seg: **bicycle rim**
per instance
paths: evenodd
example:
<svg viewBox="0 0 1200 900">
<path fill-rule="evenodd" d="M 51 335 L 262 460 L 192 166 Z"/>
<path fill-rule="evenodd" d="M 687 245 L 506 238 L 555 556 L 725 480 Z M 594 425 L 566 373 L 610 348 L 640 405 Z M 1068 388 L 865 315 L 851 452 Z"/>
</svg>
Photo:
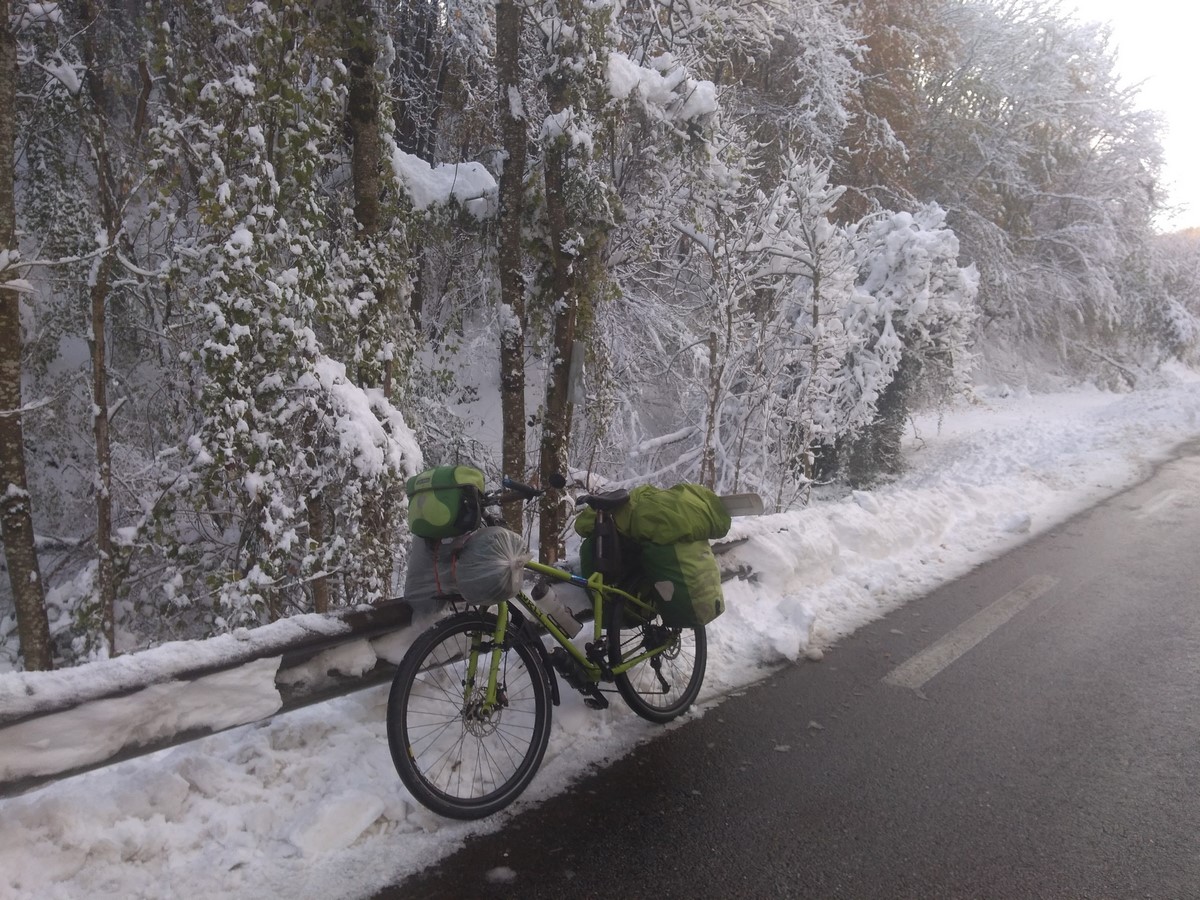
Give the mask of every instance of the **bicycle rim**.
<svg viewBox="0 0 1200 900">
<path fill-rule="evenodd" d="M 497 707 L 489 711 L 484 706 L 495 616 L 466 612 L 447 619 L 418 639 L 403 660 L 394 679 L 388 705 L 388 738 L 393 760 L 401 779 L 417 801 L 436 812 L 451 818 L 472 819 L 488 816 L 514 801 L 536 774 L 548 742 L 551 718 L 546 676 L 536 650 L 511 632 L 499 666 Z M 468 685 L 473 646 L 484 648 L 476 653 L 474 682 Z"/>
<path fill-rule="evenodd" d="M 623 602 L 614 605 L 609 630 L 609 663 L 615 668 L 624 660 L 669 643 L 669 647 L 665 652 L 643 661 L 626 672 L 615 677 L 615 684 L 622 697 L 634 712 L 645 719 L 659 723 L 668 722 L 684 712 L 694 701 L 701 687 L 706 667 L 706 638 L 703 626 L 678 628 L 664 626 L 659 616 L 647 623 L 640 622 L 625 624 L 626 615 Z"/>
</svg>

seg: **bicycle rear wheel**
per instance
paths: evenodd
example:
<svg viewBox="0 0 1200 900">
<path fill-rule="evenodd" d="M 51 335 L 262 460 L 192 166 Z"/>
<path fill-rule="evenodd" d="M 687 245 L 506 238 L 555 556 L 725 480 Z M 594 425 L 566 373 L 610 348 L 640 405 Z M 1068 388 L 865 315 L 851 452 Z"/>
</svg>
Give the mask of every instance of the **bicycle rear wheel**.
<svg viewBox="0 0 1200 900">
<path fill-rule="evenodd" d="M 647 622 L 626 612 L 624 603 L 618 602 L 613 606 L 608 632 L 609 662 L 614 669 L 625 659 L 629 659 L 664 645 L 669 645 L 665 651 L 641 662 L 626 672 L 615 676 L 616 687 L 624 700 L 636 714 L 652 722 L 663 723 L 670 721 L 686 711 L 699 693 L 706 667 L 706 638 L 703 626 L 681 628 L 665 626 L 659 616 Z"/>
<path fill-rule="evenodd" d="M 497 617 L 487 613 L 469 612 L 448 617 L 417 639 L 398 668 L 389 697 L 387 719 L 388 743 L 398 774 L 415 799 L 438 814 L 457 819 L 477 819 L 492 814 L 515 800 L 536 774 L 548 743 L 551 721 L 547 676 L 537 651 L 513 630 L 508 633 L 497 679 L 497 703 L 491 711 L 485 707 L 485 697 Z"/>
</svg>

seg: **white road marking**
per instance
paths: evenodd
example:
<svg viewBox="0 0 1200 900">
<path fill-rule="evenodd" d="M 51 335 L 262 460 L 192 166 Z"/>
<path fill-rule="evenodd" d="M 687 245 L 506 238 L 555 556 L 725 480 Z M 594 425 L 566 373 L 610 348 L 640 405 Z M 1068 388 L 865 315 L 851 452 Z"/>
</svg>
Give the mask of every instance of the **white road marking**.
<svg viewBox="0 0 1200 900">
<path fill-rule="evenodd" d="M 891 671 L 882 679 L 885 683 L 917 690 L 952 663 L 977 645 L 1036 599 L 1050 590 L 1059 581 L 1054 576 L 1040 575 L 1030 579 L 1014 590 L 994 602 L 920 653 L 912 657 Z"/>
</svg>

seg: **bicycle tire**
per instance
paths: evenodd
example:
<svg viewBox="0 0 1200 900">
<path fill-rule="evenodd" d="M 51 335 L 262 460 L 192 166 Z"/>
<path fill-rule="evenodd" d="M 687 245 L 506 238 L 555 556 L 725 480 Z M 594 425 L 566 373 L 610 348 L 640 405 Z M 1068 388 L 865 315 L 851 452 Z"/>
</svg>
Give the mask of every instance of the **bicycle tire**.
<svg viewBox="0 0 1200 900">
<path fill-rule="evenodd" d="M 420 636 L 404 657 L 393 680 L 387 711 L 387 734 L 393 762 L 403 783 L 416 800 L 439 815 L 457 819 L 478 819 L 493 814 L 513 802 L 528 785 L 538 770 L 548 744 L 551 722 L 548 676 L 537 651 L 515 629 L 509 632 L 499 671 L 500 708 L 486 715 L 476 705 L 485 692 L 491 650 L 478 653 L 477 683 L 467 697 L 468 656 L 474 641 L 490 644 L 497 616 L 476 611 L 451 615 Z"/>
<path fill-rule="evenodd" d="M 615 668 L 626 658 L 656 647 L 673 638 L 674 646 L 663 653 L 642 662 L 626 672 L 614 677 L 616 687 L 627 705 L 639 716 L 655 723 L 667 723 L 687 710 L 698 695 L 705 674 L 707 654 L 705 630 L 703 626 L 687 627 L 668 627 L 657 616 L 646 623 L 641 617 L 629 616 L 622 601 L 612 607 L 608 633 L 609 664 Z"/>
</svg>

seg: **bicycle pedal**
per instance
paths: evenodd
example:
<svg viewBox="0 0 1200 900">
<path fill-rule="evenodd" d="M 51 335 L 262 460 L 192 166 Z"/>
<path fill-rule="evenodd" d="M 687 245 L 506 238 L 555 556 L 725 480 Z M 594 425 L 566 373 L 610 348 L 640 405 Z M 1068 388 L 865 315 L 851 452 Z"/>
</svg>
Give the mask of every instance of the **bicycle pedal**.
<svg viewBox="0 0 1200 900">
<path fill-rule="evenodd" d="M 602 696 L 589 696 L 584 698 L 585 705 L 594 710 L 602 710 L 608 708 L 609 704 L 606 698 Z"/>
</svg>

